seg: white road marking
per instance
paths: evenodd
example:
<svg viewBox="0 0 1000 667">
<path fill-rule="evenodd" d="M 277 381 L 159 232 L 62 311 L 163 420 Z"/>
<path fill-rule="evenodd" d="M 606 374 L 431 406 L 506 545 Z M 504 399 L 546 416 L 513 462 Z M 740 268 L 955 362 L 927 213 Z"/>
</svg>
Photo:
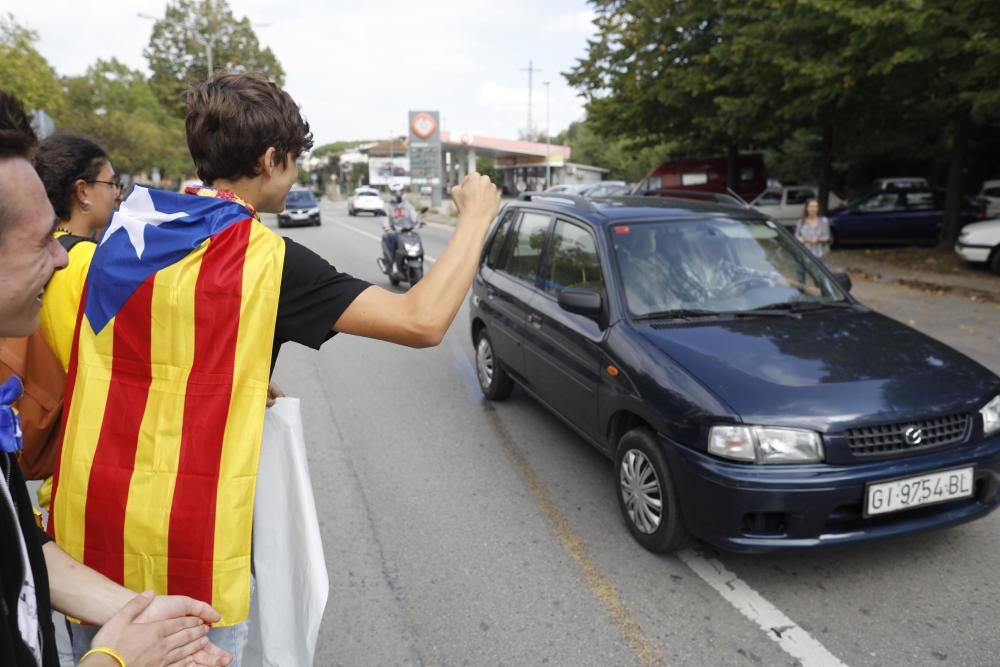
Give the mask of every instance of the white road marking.
<svg viewBox="0 0 1000 667">
<path fill-rule="evenodd" d="M 845 664 L 775 606 L 730 571 L 718 560 L 704 556 L 689 548 L 676 554 L 686 565 L 742 614 L 757 625 L 787 653 L 801 662 L 804 667 L 845 667 Z"/>
<path fill-rule="evenodd" d="M 376 235 L 357 228 L 353 226 L 335 219 L 335 224 L 349 230 L 377 241 L 381 242 L 381 236 Z M 425 261 L 434 264 L 437 260 L 437 258 L 426 254 L 424 256 Z"/>
</svg>

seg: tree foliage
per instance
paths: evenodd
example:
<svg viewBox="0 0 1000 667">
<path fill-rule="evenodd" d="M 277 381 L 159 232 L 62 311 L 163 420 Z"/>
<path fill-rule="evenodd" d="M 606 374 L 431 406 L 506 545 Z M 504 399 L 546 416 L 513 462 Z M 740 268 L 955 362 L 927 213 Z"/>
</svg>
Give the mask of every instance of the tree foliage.
<svg viewBox="0 0 1000 667">
<path fill-rule="evenodd" d="M 18 24 L 11 14 L 0 16 L 0 88 L 17 95 L 28 110 L 43 109 L 51 115 L 55 115 L 62 111 L 64 104 L 63 93 L 58 76 L 45 59 L 33 46 L 38 37 L 36 33 Z"/>
<path fill-rule="evenodd" d="M 107 150 L 119 172 L 134 174 L 148 172 L 156 166 L 164 176 L 180 177 L 192 173 L 193 167 L 186 148 L 183 121 L 170 114 L 159 102 L 142 73 L 113 59 L 108 61 L 99 60 L 81 76 L 66 79 L 66 112 L 56 118 L 58 127 L 91 136 Z"/>
<path fill-rule="evenodd" d="M 260 73 L 281 86 L 284 81 L 284 71 L 274 54 L 269 48 L 261 46 L 247 17 L 236 19 L 226 0 L 171 0 L 167 5 L 163 18 L 156 21 L 149 44 L 144 52 L 152 72 L 150 83 L 161 103 L 175 115 L 182 117 L 184 113 L 183 92 L 204 80 L 210 73 L 208 69 L 208 49 L 212 50 L 212 70 Z"/>
<path fill-rule="evenodd" d="M 645 145 L 667 141 L 677 157 L 699 153 L 732 154 L 733 150 L 764 149 L 774 157 L 793 150 L 796 163 L 812 171 L 823 192 L 834 179 L 847 186 L 865 182 L 880 165 L 908 163 L 920 165 L 933 176 L 946 172 L 951 223 L 955 223 L 971 147 L 996 141 L 1000 98 L 1000 4 L 994 0 L 595 0 L 597 35 L 589 42 L 586 54 L 565 77 L 585 96 L 588 115 L 597 134 Z M 952 225 L 945 234 L 946 243 L 956 231 Z"/>
</svg>

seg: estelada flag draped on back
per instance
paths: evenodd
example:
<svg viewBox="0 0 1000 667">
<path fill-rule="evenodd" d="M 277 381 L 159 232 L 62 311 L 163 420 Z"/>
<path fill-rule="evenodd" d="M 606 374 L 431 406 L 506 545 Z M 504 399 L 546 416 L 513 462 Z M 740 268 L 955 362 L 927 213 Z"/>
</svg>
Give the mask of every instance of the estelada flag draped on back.
<svg viewBox="0 0 1000 667">
<path fill-rule="evenodd" d="M 132 590 L 154 589 L 158 594 L 182 594 L 208 602 L 222 614 L 221 626 L 243 622 L 249 611 L 252 512 L 285 243 L 257 220 L 256 211 L 227 191 L 199 190 L 196 196 L 158 191 L 136 186 L 114 216 L 95 253 L 77 322 L 68 374 L 61 455 L 55 471 L 49 531 L 69 554 Z"/>
</svg>

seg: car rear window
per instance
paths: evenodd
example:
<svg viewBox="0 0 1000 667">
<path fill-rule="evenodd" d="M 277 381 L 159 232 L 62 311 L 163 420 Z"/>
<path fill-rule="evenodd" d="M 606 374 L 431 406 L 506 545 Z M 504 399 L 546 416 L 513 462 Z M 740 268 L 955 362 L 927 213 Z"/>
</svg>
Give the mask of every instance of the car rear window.
<svg viewBox="0 0 1000 667">
<path fill-rule="evenodd" d="M 990 197 L 1000 198 L 1000 186 L 995 188 L 988 188 L 983 191 L 983 195 Z"/>
</svg>

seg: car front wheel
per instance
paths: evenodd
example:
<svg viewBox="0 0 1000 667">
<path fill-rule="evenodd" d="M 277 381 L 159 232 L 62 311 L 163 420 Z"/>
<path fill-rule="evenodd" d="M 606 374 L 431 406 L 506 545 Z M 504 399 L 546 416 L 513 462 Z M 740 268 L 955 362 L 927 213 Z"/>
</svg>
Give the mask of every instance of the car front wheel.
<svg viewBox="0 0 1000 667">
<path fill-rule="evenodd" d="M 690 542 L 690 537 L 684 525 L 679 510 L 676 488 L 673 484 L 666 458 L 654 434 L 644 426 L 627 431 L 620 439 L 615 460 L 616 468 L 616 492 L 621 512 L 632 535 L 644 548 L 655 553 L 668 553 L 681 549 Z"/>
<path fill-rule="evenodd" d="M 989 266 L 992 271 L 997 274 L 1000 274 L 1000 246 L 999 246 L 993 250 L 990 257 L 988 261 Z"/>
<path fill-rule="evenodd" d="M 499 401 L 506 399 L 513 390 L 513 381 L 501 366 L 497 358 L 490 338 L 484 328 L 477 336 L 476 345 L 476 371 L 479 384 L 484 395 L 488 400 Z"/>
</svg>

